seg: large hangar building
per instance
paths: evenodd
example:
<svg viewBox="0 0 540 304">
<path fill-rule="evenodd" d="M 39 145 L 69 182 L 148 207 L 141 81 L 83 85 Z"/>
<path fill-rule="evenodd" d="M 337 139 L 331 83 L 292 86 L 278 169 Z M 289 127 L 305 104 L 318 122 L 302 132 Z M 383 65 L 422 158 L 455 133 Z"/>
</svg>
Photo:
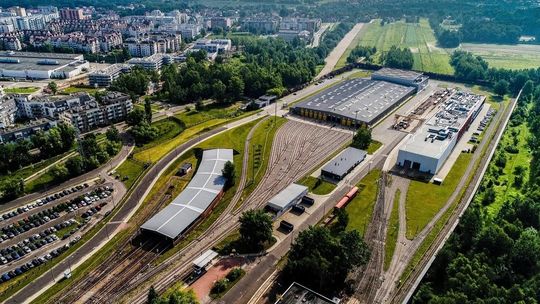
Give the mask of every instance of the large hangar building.
<svg viewBox="0 0 540 304">
<path fill-rule="evenodd" d="M 409 137 L 403 146 L 399 150 L 398 154 L 397 165 L 406 169 L 410 169 L 430 174 L 436 174 L 442 166 L 463 134 L 469 127 L 480 111 L 485 100 L 485 96 L 462 92 L 457 92 L 439 106 L 438 110 L 433 116 L 428 119 L 420 129 Z"/>
<path fill-rule="evenodd" d="M 357 127 L 361 125 L 371 126 L 395 108 L 409 97 L 413 95 L 416 88 L 393 83 L 362 78 L 356 78 L 344 82 L 320 93 L 298 104 L 291 108 L 292 113 L 309 118 L 349 126 Z"/>
<path fill-rule="evenodd" d="M 153 233 L 167 238 L 174 242 L 189 230 L 195 224 L 197 220 L 207 215 L 211 211 L 212 207 L 222 196 L 225 183 L 225 178 L 221 175 L 226 162 L 233 161 L 233 149 L 215 149 L 204 151 L 198 170 L 186 188 L 166 207 L 155 215 L 141 226 L 141 231 Z"/>
<path fill-rule="evenodd" d="M 378 80 L 390 82 L 407 86 L 415 87 L 418 92 L 422 90 L 427 86 L 428 82 L 428 77 L 420 73 L 408 70 L 395 69 L 391 68 L 382 68 L 372 74 L 371 78 L 374 80 Z"/>
<path fill-rule="evenodd" d="M 89 68 L 89 63 L 84 59 L 82 54 L 41 53 L 31 52 L 23 52 L 5 51 L 0 53 L 0 77 L 31 79 L 70 78 L 80 74 L 85 70 Z"/>
</svg>

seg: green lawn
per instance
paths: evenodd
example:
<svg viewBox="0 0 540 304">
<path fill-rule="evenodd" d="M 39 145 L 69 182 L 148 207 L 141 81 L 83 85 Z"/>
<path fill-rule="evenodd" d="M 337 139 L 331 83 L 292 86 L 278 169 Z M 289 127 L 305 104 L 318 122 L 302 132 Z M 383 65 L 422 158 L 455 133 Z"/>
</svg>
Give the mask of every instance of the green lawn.
<svg viewBox="0 0 540 304">
<path fill-rule="evenodd" d="M 179 119 L 188 127 L 203 123 L 209 120 L 214 119 L 230 119 L 238 116 L 244 114 L 240 109 L 239 111 L 240 105 L 239 103 L 235 103 L 231 105 L 211 105 L 205 106 L 203 110 L 197 111 L 193 108 L 189 111 L 185 111 L 175 115 Z"/>
<path fill-rule="evenodd" d="M 308 187 L 310 192 L 317 195 L 325 195 L 331 193 L 336 187 L 336 185 L 334 184 L 321 179 L 310 176 L 307 176 L 300 180 L 298 183 Z"/>
<path fill-rule="evenodd" d="M 349 215 L 349 223 L 347 229 L 351 230 L 353 229 L 358 231 L 363 235 L 371 219 L 378 191 L 378 184 L 377 182 L 381 175 L 381 170 L 375 169 L 368 173 L 360 182 L 357 186 L 359 187 L 359 191 L 353 200 L 346 206 L 346 210 Z"/>
<path fill-rule="evenodd" d="M 81 92 L 86 92 L 90 94 L 91 95 L 95 94 L 98 91 L 104 90 L 96 88 L 81 86 L 71 86 L 69 87 L 64 89 L 59 93 L 64 94 L 71 94 Z"/>
<path fill-rule="evenodd" d="M 472 153 L 461 153 L 449 172 L 442 185 L 437 185 L 415 180 L 411 181 L 406 196 L 406 222 L 407 230 L 406 235 L 408 239 L 413 239 L 429 222 L 433 217 L 447 202 L 459 183 L 464 174 L 467 167 L 472 157 Z"/>
<path fill-rule="evenodd" d="M 387 270 L 390 265 L 397 243 L 398 234 L 399 230 L 399 202 L 401 193 L 399 189 L 398 189 L 395 194 L 388 226 L 385 243 L 385 248 L 384 269 Z"/>
<path fill-rule="evenodd" d="M 451 51 L 437 47 L 437 41 L 427 19 L 421 18 L 419 23 L 407 23 L 400 21 L 386 24 L 382 27 L 379 20 L 375 20 L 371 23 L 365 24 L 363 29 L 362 29 L 358 45 L 369 46 L 375 46 L 378 51 L 374 59 L 378 61 L 382 52 L 386 52 L 394 45 L 401 47 L 407 47 L 411 49 L 414 59 L 413 69 L 446 74 L 453 74 L 453 69 L 449 63 Z"/>
<path fill-rule="evenodd" d="M 4 91 L 5 93 L 20 94 L 30 94 L 35 92 L 39 90 L 39 88 L 37 87 L 18 87 L 14 88 L 5 88 Z"/>
<path fill-rule="evenodd" d="M 116 175 L 118 175 L 125 185 L 127 189 L 131 188 L 131 187 L 137 178 L 144 170 L 144 166 L 140 162 L 130 159 L 126 159 L 116 170 Z"/>
<path fill-rule="evenodd" d="M 378 149 L 382 147 L 382 143 L 378 141 L 374 140 L 373 139 L 369 146 L 367 150 L 368 154 L 372 154 L 376 152 Z"/>
<path fill-rule="evenodd" d="M 31 175 L 39 171 L 57 161 L 68 154 L 72 152 L 70 151 L 64 153 L 36 163 L 27 166 L 9 174 L 9 176 L 14 177 L 25 179 Z M 7 176 L 5 175 L 0 175 L 0 180 L 3 176 Z"/>
<path fill-rule="evenodd" d="M 24 188 L 26 193 L 32 193 L 45 188 L 55 183 L 52 175 L 47 171 L 42 174 L 31 180 L 26 183 Z"/>
</svg>

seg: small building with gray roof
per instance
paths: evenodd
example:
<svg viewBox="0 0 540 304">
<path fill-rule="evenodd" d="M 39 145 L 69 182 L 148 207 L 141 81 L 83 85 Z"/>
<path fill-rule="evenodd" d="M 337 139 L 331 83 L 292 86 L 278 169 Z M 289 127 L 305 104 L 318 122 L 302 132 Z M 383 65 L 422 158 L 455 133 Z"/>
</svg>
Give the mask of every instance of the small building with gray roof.
<svg viewBox="0 0 540 304">
<path fill-rule="evenodd" d="M 348 174 L 366 158 L 367 152 L 353 147 L 348 147 L 341 152 L 333 159 L 324 166 L 321 171 L 321 177 L 328 180 L 332 182 L 336 182 L 341 180 Z"/>
<path fill-rule="evenodd" d="M 289 209 L 294 205 L 300 201 L 308 192 L 308 187 L 301 185 L 292 183 L 267 202 L 266 208 L 276 213 L 277 218 L 278 217 Z"/>
</svg>

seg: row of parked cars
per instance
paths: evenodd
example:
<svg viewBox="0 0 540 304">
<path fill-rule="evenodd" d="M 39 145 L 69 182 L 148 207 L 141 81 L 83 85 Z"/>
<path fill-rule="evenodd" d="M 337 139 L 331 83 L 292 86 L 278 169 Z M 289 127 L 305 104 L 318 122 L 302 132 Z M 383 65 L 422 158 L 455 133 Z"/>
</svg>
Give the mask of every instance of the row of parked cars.
<svg viewBox="0 0 540 304">
<path fill-rule="evenodd" d="M 75 239 L 69 244 L 67 244 L 57 249 L 53 250 L 41 257 L 35 258 L 33 260 L 26 263 L 10 271 L 3 273 L 0 277 L 0 283 L 6 282 L 26 272 L 35 267 L 37 267 L 49 261 L 58 256 L 64 252 L 69 249 L 69 247 L 81 239 L 79 237 Z"/>
<path fill-rule="evenodd" d="M 35 214 L 30 215 L 26 218 L 14 223 L 8 225 L 1 228 L 0 243 L 13 238 L 34 228 L 40 227 L 50 221 L 60 217 L 60 212 L 55 212 L 52 208 L 48 208 L 50 209 L 43 210 Z"/>
<path fill-rule="evenodd" d="M 69 194 L 80 191 L 90 186 L 86 183 L 73 187 L 69 189 L 66 189 L 61 192 L 56 193 L 40 199 L 38 199 L 33 203 L 27 205 L 5 213 L 0 216 L 0 222 L 11 218 L 23 213 L 28 212 L 34 208 L 38 207 L 56 200 Z"/>
<path fill-rule="evenodd" d="M 37 250 L 42 247 L 58 240 L 58 237 L 53 233 L 57 231 L 55 228 L 52 227 L 47 229 L 39 234 L 35 234 L 28 238 L 22 241 L 15 245 L 1 249 L 0 250 L 0 264 L 6 264 L 12 261 L 18 260 L 33 251 Z"/>
</svg>

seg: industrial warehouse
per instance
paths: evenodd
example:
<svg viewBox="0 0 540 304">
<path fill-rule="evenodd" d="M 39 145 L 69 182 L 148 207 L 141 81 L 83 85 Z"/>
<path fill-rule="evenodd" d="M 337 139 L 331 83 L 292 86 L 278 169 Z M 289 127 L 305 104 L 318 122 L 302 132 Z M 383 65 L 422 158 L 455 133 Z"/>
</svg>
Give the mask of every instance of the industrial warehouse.
<svg viewBox="0 0 540 304">
<path fill-rule="evenodd" d="M 362 150 L 357 149 L 352 147 L 348 147 L 340 153 L 333 159 L 324 166 L 321 171 L 321 177 L 328 180 L 332 182 L 336 182 L 341 180 L 348 174 L 366 158 L 367 152 Z"/>
<path fill-rule="evenodd" d="M 372 79 L 360 78 L 348 80 L 340 84 L 322 92 L 292 107 L 291 112 L 297 115 L 347 126 L 357 127 L 361 125 L 373 126 L 378 121 L 427 84 L 428 79 L 421 74 L 391 69 L 382 69 L 372 75 Z"/>
<path fill-rule="evenodd" d="M 89 68 L 89 63 L 83 59 L 83 55 L 79 54 L 40 53 L 28 52 L 20 52 L 6 51 L 0 53 L 0 76 L 9 78 L 42 79 L 58 78 L 63 79 L 70 78 L 80 74 L 84 70 Z"/>
<path fill-rule="evenodd" d="M 486 97 L 458 91 L 451 96 L 439 106 L 435 114 L 427 120 L 417 132 L 411 136 L 399 150 L 398 154 L 397 165 L 400 167 L 430 174 L 436 174 L 442 166 L 463 134 L 481 110 Z"/>
<path fill-rule="evenodd" d="M 275 196 L 267 203 L 266 208 L 271 211 L 275 212 L 277 217 L 278 217 L 292 207 L 292 206 L 301 201 L 302 198 L 308 193 L 308 189 L 306 186 L 295 184 L 293 183 L 279 193 Z"/>
<path fill-rule="evenodd" d="M 142 232 L 147 232 L 156 233 L 169 239 L 175 241 L 193 225 L 199 217 L 204 217 L 214 204 L 221 198 L 226 179 L 221 175 L 226 162 L 233 161 L 233 150 L 228 149 L 205 150 L 197 172 L 184 190 L 175 198 L 171 204 L 166 207 L 141 226 Z"/>
</svg>

